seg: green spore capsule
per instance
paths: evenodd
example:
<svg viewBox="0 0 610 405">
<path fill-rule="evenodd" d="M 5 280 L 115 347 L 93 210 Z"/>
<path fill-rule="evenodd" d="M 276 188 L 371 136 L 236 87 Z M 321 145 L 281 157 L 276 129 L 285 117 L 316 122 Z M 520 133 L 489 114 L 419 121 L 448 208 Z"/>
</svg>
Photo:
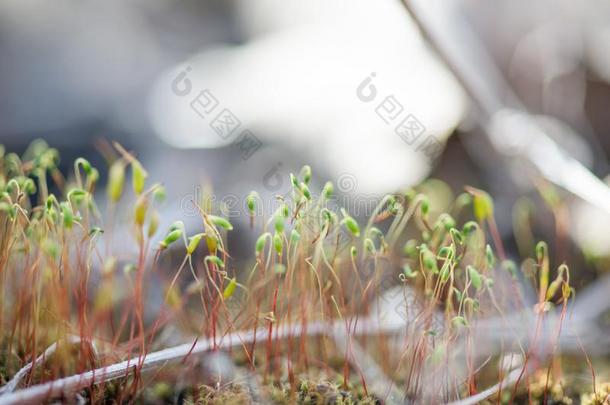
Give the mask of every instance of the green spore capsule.
<svg viewBox="0 0 610 405">
<path fill-rule="evenodd" d="M 413 271 L 413 269 L 407 264 L 406 263 L 403 267 L 402 272 L 403 276 L 409 279 L 414 278 L 417 276 L 417 272 Z"/>
<path fill-rule="evenodd" d="M 473 196 L 473 209 L 475 218 L 479 221 L 482 221 L 491 218 L 494 210 L 493 201 L 489 195 L 489 194 L 481 190 L 476 190 Z"/>
<path fill-rule="evenodd" d="M 306 165 L 301 169 L 300 176 L 305 184 L 309 184 L 310 181 L 312 176 L 312 171 L 310 166 L 308 165 Z"/>
<path fill-rule="evenodd" d="M 496 262 L 495 256 L 491 247 L 488 243 L 486 246 L 486 261 L 488 268 L 492 268 L 495 266 L 495 262 Z"/>
<path fill-rule="evenodd" d="M 307 185 L 303 182 L 300 185 L 300 190 L 304 197 L 308 200 L 312 199 L 311 198 L 311 194 L 309 189 Z"/>
<path fill-rule="evenodd" d="M 463 234 L 457 229 L 455 228 L 451 228 L 449 232 L 450 232 L 450 236 L 452 237 L 453 241 L 459 244 L 463 244 L 464 240 Z"/>
<path fill-rule="evenodd" d="M 284 231 L 285 223 L 285 218 L 281 215 L 276 215 L 274 221 L 274 226 L 275 230 L 277 233 L 281 233 Z"/>
<path fill-rule="evenodd" d="M 292 185 L 295 189 L 299 189 L 299 183 L 298 179 L 294 174 L 290 173 L 290 180 Z"/>
<path fill-rule="evenodd" d="M 548 253 L 548 248 L 547 244 L 543 241 L 540 241 L 536 246 L 536 256 L 539 262 L 541 262 L 547 257 Z"/>
<path fill-rule="evenodd" d="M 229 231 L 233 229 L 232 225 L 229 221 L 224 218 L 213 215 L 208 215 L 207 217 L 210 222 L 214 225 Z"/>
<path fill-rule="evenodd" d="M 260 235 L 255 244 L 255 251 L 256 255 L 258 255 L 264 250 L 266 243 L 267 238 L 270 236 L 270 233 L 266 232 L 264 234 Z"/>
<path fill-rule="evenodd" d="M 223 292 L 223 297 L 225 300 L 230 298 L 234 293 L 236 289 L 237 285 L 237 282 L 235 277 L 231 279 L 229 283 L 226 287 Z"/>
<path fill-rule="evenodd" d="M 429 213 L 430 208 L 430 204 L 429 199 L 425 196 L 422 195 L 420 205 L 420 210 L 422 215 L 425 216 Z"/>
<path fill-rule="evenodd" d="M 139 161 L 135 160 L 131 163 L 132 173 L 132 187 L 136 195 L 140 195 L 143 191 L 145 186 L 146 179 L 148 175 L 146 171 L 142 166 Z"/>
<path fill-rule="evenodd" d="M 300 241 L 301 236 L 298 231 L 297 231 L 294 229 L 291 231 L 290 240 L 292 244 L 298 243 L 299 239 Z"/>
<path fill-rule="evenodd" d="M 467 236 L 471 234 L 477 230 L 478 229 L 478 225 L 477 223 L 473 221 L 468 221 L 463 227 L 463 234 Z"/>
<path fill-rule="evenodd" d="M 175 229 L 171 231 L 170 231 L 163 241 L 160 242 L 160 247 L 161 249 L 165 249 L 170 245 L 175 242 L 181 237 L 183 233 L 181 229 Z"/>
<path fill-rule="evenodd" d="M 334 192 L 334 187 L 332 183 L 333 182 L 327 181 L 324 186 L 323 189 L 322 194 L 325 199 L 329 199 L 333 196 Z"/>
<path fill-rule="evenodd" d="M 154 200 L 158 202 L 162 202 L 165 201 L 166 197 L 166 192 L 165 187 L 159 184 L 156 184 L 153 188 L 153 196 Z"/>
<path fill-rule="evenodd" d="M 111 202 L 115 203 L 119 201 L 122 195 L 125 181 L 125 163 L 119 159 L 114 162 L 111 166 L 109 170 L 109 176 L 107 188 L 107 195 Z"/>
<path fill-rule="evenodd" d="M 73 225 L 74 221 L 74 214 L 71 205 L 67 202 L 63 202 L 60 204 L 61 212 L 62 212 L 63 224 L 66 229 L 71 229 Z"/>
<path fill-rule="evenodd" d="M 509 260 L 506 260 L 502 262 L 501 267 L 511 275 L 513 279 L 517 279 L 517 266 L 513 261 Z"/>
<path fill-rule="evenodd" d="M 252 191 L 246 198 L 246 204 L 248 211 L 250 215 L 254 215 L 256 210 L 256 202 L 258 198 L 258 194 L 254 191 Z"/>
<path fill-rule="evenodd" d="M 281 254 L 283 249 L 283 242 L 281 237 L 280 234 L 276 233 L 273 237 L 273 244 L 274 248 L 278 254 Z"/>
<path fill-rule="evenodd" d="M 350 233 L 356 237 L 360 237 L 360 229 L 358 223 L 347 213 L 345 209 L 342 208 L 341 211 L 344 217 L 343 221 L 342 222 Z"/>
<path fill-rule="evenodd" d="M 135 205 L 134 212 L 134 220 L 135 224 L 139 226 L 143 226 L 148 208 L 149 204 L 148 199 L 144 196 L 140 196 L 137 200 Z"/>
<path fill-rule="evenodd" d="M 220 268 L 224 268 L 226 266 L 225 265 L 224 261 L 217 256 L 213 255 L 207 255 L 204 260 L 207 262 L 209 262 Z"/>
<path fill-rule="evenodd" d="M 75 160 L 74 164 L 75 168 L 82 167 L 83 171 L 88 175 L 92 172 L 92 167 L 89 161 L 84 158 L 80 157 Z"/>
<path fill-rule="evenodd" d="M 412 258 L 416 258 L 418 254 L 419 253 L 417 248 L 418 244 L 416 240 L 414 239 L 409 239 L 405 244 L 403 248 L 403 252 L 407 257 Z"/>
<path fill-rule="evenodd" d="M 187 253 L 188 255 L 192 255 L 195 251 L 202 239 L 204 234 L 203 233 L 199 233 L 189 238 L 189 242 L 187 248 Z"/>
<path fill-rule="evenodd" d="M 439 270 L 438 270 L 436 257 L 435 256 L 431 251 L 426 248 L 423 252 L 422 257 L 422 261 L 425 269 L 433 273 L 433 274 L 437 274 Z"/>
<path fill-rule="evenodd" d="M 472 284 L 475 288 L 476 290 L 480 290 L 482 286 L 482 278 L 480 274 L 474 267 L 469 265 L 467 268 L 468 275 L 470 279 Z"/>
<path fill-rule="evenodd" d="M 159 214 L 155 211 L 153 211 L 150 217 L 148 228 L 147 235 L 150 238 L 155 235 L 157 231 L 159 226 L 160 220 Z"/>
<path fill-rule="evenodd" d="M 78 205 L 86 198 L 88 194 L 85 190 L 78 188 L 72 188 L 67 194 L 67 198 L 68 200 L 73 202 L 77 205 Z"/>
</svg>

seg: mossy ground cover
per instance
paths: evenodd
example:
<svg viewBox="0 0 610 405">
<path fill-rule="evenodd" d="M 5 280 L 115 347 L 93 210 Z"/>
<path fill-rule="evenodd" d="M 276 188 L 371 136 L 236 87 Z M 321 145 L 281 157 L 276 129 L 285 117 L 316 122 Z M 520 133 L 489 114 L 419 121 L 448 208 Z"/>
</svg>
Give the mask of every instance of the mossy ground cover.
<svg viewBox="0 0 610 405">
<path fill-rule="evenodd" d="M 495 352 L 479 352 L 477 326 L 491 319 L 511 330 L 509 314 L 527 313 L 541 326 L 551 314 L 565 324 L 574 295 L 568 263 L 556 262 L 545 242 L 520 243 L 523 258 L 509 257 L 496 223 L 494 200 L 484 191 L 470 186 L 456 192 L 437 179 L 383 196 L 364 219 L 335 204 L 333 183 L 315 184 L 310 166 L 291 176 L 291 192 L 265 202 L 254 190 L 242 201 L 248 217 L 238 225 L 205 200 L 193 202 L 201 214 L 196 230 L 179 220 L 159 217 L 166 192 L 162 184 L 152 182 L 136 155 L 117 145 L 108 157 L 108 168 L 100 171 L 83 158 L 76 159 L 70 174 L 58 171 L 59 152 L 43 142 L 36 142 L 21 156 L 1 150 L 0 171 L 0 340 L 0 400 L 19 402 L 19 398 L 107 403 L 380 403 L 384 402 L 441 403 L 468 398 L 503 380 L 502 358 L 510 352 L 521 357 L 519 378 L 487 396 L 492 403 L 530 402 L 549 403 L 595 403 L 606 399 L 603 382 L 591 397 L 592 374 L 580 385 L 563 375 L 564 363 L 558 343 L 561 327 L 548 335 L 535 332 L 514 340 L 509 333 Z M 232 257 L 229 234 L 237 231 L 252 236 L 251 259 L 239 262 Z M 108 369 L 117 371 L 109 381 L 86 374 L 94 369 L 98 377 Z M 194 353 L 177 350 L 172 358 L 172 348 L 180 342 L 192 347 Z M 533 301 L 526 299 L 524 284 L 536 293 Z M 537 346 L 548 345 L 550 355 L 543 358 Z M 50 382 L 60 390 L 35 391 Z M 105 191 L 98 182 L 107 176 Z M 174 221 L 163 230 L 159 224 Z"/>
</svg>

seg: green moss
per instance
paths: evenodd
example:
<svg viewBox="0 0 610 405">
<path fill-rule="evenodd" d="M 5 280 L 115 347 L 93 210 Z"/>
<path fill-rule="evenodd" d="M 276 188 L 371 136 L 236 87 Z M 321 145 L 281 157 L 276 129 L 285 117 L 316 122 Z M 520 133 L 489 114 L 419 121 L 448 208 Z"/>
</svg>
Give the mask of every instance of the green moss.
<svg viewBox="0 0 610 405">
<path fill-rule="evenodd" d="M 291 389 L 290 384 L 286 382 L 263 385 L 260 389 L 261 402 L 279 405 L 297 404 L 302 405 L 320 405 L 324 404 L 341 405 L 353 405 L 360 404 L 364 405 L 381 404 L 380 400 L 372 396 L 363 395 L 362 390 L 352 384 L 351 389 L 344 390 L 337 384 L 324 380 L 302 379 L 295 384 L 298 389 Z M 238 405 L 255 403 L 246 385 L 239 383 L 234 383 L 220 388 L 216 388 L 204 385 L 200 386 L 197 391 L 188 395 L 184 404 L 195 405 L 219 405 L 223 404 Z"/>
<path fill-rule="evenodd" d="M 571 405 L 575 403 L 575 396 L 572 390 L 567 387 L 565 380 L 561 379 L 555 379 L 552 374 L 548 376 L 548 383 L 547 380 L 547 370 L 540 370 L 533 375 L 527 384 L 522 383 L 513 400 L 512 400 L 513 387 L 505 387 L 502 392 L 500 404 L 518 403 L 516 404 L 526 403 L 534 405 Z M 493 397 L 482 403 L 485 405 L 497 404 L 497 397 Z"/>
<path fill-rule="evenodd" d="M 589 393 L 585 393 L 581 395 L 581 405 L 606 405 L 610 403 L 610 383 L 603 383 L 598 385 L 595 393 L 591 392 Z"/>
</svg>

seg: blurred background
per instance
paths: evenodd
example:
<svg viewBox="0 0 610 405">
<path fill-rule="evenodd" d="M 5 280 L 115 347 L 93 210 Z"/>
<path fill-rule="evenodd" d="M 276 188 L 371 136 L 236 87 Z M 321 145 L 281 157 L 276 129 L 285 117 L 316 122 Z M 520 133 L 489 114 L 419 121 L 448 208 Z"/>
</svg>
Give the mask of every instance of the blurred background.
<svg viewBox="0 0 610 405">
<path fill-rule="evenodd" d="M 554 162 L 545 152 L 556 147 L 582 165 L 573 171 L 558 168 L 572 185 L 581 183 L 582 168 L 602 179 L 607 175 L 610 144 L 610 3 L 602 1 L 444 1 L 443 20 L 426 22 L 413 17 L 399 0 L 185 0 L 135 0 L 75 1 L 7 0 L 0 2 L 0 141 L 8 150 L 23 151 L 32 140 L 42 138 L 60 150 L 65 167 L 77 156 L 84 156 L 102 168 L 104 140 L 116 140 L 135 153 L 154 178 L 167 186 L 167 221 L 189 216 L 197 224 L 193 204 L 210 184 L 225 204 L 237 204 L 253 188 L 268 198 L 289 189 L 288 174 L 309 163 L 314 169 L 314 185 L 334 180 L 340 195 L 349 198 L 374 198 L 416 184 L 430 176 L 446 180 L 457 194 L 466 183 L 488 190 L 496 200 L 498 224 L 513 256 L 529 248 L 513 238 L 513 225 L 531 221 L 532 234 L 523 238 L 555 240 L 559 217 L 567 221 L 567 241 L 557 241 L 560 260 L 576 254 L 584 284 L 595 270 L 603 270 L 610 248 L 608 207 L 604 212 L 603 197 L 596 198 L 598 209 L 557 188 L 569 203 L 559 211 L 547 209 Z M 517 98 L 519 111 L 527 113 L 553 142 L 551 146 L 495 117 L 507 105 L 512 108 Z M 513 137 L 528 148 L 524 163 L 503 149 L 498 139 Z M 478 58 L 482 54 L 489 58 L 497 80 L 491 85 Z M 458 73 L 465 71 L 493 89 L 478 91 Z M 437 53 L 438 41 L 426 41 L 430 32 L 444 34 L 439 44 L 452 51 L 453 57 Z M 412 1 L 412 5 L 434 12 L 439 2 Z M 549 162 L 546 172 L 535 166 L 538 154 Z M 470 40 L 460 40 L 455 31 L 468 32 Z"/>
</svg>

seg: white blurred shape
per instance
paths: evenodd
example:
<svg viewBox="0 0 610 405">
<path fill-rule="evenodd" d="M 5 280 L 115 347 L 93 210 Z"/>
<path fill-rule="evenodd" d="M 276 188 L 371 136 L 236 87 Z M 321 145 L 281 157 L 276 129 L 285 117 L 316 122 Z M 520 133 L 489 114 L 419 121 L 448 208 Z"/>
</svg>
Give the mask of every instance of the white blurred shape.
<svg viewBox="0 0 610 405">
<path fill-rule="evenodd" d="M 300 1 L 258 0 L 241 2 L 241 12 L 247 32 L 260 34 L 245 45 L 201 53 L 172 70 L 159 81 L 150 99 L 151 118 L 160 137 L 173 146 L 189 148 L 222 146 L 236 140 L 236 133 L 224 140 L 210 128 L 209 123 L 222 108 L 229 108 L 241 122 L 241 128 L 250 128 L 265 143 L 284 143 L 311 160 L 332 170 L 331 176 L 347 172 L 358 178 L 360 193 L 381 193 L 422 180 L 429 171 L 426 155 L 416 147 L 429 135 L 443 142 L 461 119 L 465 108 L 463 94 L 452 77 L 428 52 L 418 32 L 398 2 L 385 0 L 373 3 L 361 0 L 318 0 L 305 3 Z M 426 128 L 424 135 L 413 145 L 405 144 L 393 129 L 408 114 L 415 116 Z M 207 88 L 219 100 L 219 107 L 209 117 L 201 118 L 189 105 L 197 93 Z M 403 112 L 396 121 L 387 124 L 375 113 L 375 108 L 390 94 L 403 106 Z M 192 82 L 193 91 L 185 97 L 176 96 L 170 89 L 172 80 L 188 66 L 191 70 L 186 77 Z M 356 96 L 358 85 L 373 72 L 377 75 L 373 83 L 379 93 L 372 102 L 365 103 Z"/>
<path fill-rule="evenodd" d="M 573 209 L 575 229 L 574 238 L 576 242 L 580 247 L 584 251 L 595 256 L 605 257 L 610 255 L 610 234 L 607 229 L 610 229 L 610 214 L 606 211 L 582 201 L 580 201 L 575 204 Z M 610 184 L 610 178 L 605 179 L 606 184 Z"/>
</svg>

